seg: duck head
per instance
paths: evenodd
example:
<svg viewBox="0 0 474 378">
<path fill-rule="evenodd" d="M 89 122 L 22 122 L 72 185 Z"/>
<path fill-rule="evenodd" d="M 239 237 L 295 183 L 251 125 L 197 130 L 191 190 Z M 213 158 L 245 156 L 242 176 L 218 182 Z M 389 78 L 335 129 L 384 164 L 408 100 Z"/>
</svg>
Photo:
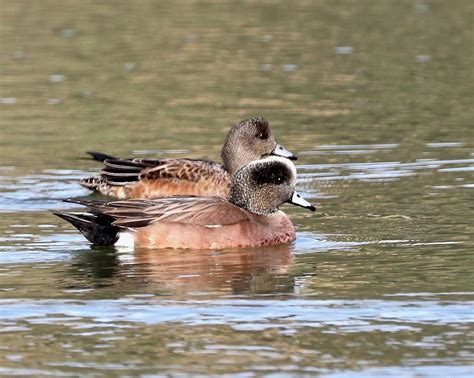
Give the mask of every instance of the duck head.
<svg viewBox="0 0 474 378">
<path fill-rule="evenodd" d="M 229 201 L 238 206 L 252 213 L 265 216 L 275 214 L 278 210 L 279 206 L 286 202 L 315 211 L 315 207 L 298 194 L 295 189 L 296 179 L 296 168 L 288 159 L 276 156 L 269 156 L 264 158 L 250 162 L 238 170 L 233 177 L 230 190 Z"/>
<path fill-rule="evenodd" d="M 241 121 L 233 126 L 230 130 L 225 139 L 221 154 L 225 169 L 232 175 L 241 167 L 250 162 L 269 155 L 274 155 L 284 157 L 291 160 L 298 159 L 295 155 L 276 142 L 270 125 L 267 120 L 261 117 L 255 117 Z"/>
</svg>

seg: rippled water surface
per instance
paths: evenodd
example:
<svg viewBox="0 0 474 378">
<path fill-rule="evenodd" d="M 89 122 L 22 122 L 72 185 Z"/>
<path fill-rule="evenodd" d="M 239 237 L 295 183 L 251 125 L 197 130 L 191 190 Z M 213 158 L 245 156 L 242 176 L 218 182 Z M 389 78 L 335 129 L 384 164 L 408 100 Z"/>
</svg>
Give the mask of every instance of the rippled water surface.
<svg viewBox="0 0 474 378">
<path fill-rule="evenodd" d="M 75 376 L 233 375 L 238 376 L 472 376 L 474 359 L 474 250 L 473 47 L 472 2 L 419 1 L 179 2 L 2 1 L 0 22 L 0 375 Z M 89 195 L 76 181 L 97 172 L 101 166 L 85 158 L 86 150 L 96 150 L 127 157 L 186 156 L 218 160 L 223 137 L 232 123 L 257 114 L 269 119 L 281 144 L 298 154 L 298 190 L 319 208 L 315 214 L 288 205 L 283 207 L 297 226 L 297 239 L 293 244 L 267 248 L 221 251 L 123 250 L 92 248 L 74 228 L 52 215 L 49 211 L 72 207 L 62 199 Z"/>
</svg>

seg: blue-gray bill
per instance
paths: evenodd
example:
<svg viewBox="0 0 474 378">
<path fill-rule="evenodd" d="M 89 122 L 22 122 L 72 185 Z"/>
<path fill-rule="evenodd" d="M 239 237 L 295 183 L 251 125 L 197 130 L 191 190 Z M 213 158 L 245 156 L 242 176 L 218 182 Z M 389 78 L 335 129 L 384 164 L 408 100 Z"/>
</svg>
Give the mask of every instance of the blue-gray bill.
<svg viewBox="0 0 474 378">
<path fill-rule="evenodd" d="M 302 197 L 295 191 L 292 196 L 287 202 L 301 207 L 306 208 L 312 211 L 315 211 L 316 209 L 314 205 L 313 205 Z"/>
<path fill-rule="evenodd" d="M 279 156 L 284 157 L 290 160 L 297 160 L 297 156 L 292 153 L 279 144 L 277 144 L 277 145 L 271 154 Z"/>
</svg>

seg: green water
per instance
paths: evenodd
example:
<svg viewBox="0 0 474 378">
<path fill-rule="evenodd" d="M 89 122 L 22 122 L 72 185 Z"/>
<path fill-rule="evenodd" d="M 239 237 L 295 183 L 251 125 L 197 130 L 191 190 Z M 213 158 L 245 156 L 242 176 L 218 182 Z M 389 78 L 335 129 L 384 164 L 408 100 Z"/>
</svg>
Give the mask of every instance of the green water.
<svg viewBox="0 0 474 378">
<path fill-rule="evenodd" d="M 207 1 L 100 1 L 1 1 L 0 19 L 0 375 L 61 376 L 171 376 L 188 375 L 283 376 L 472 376 L 474 372 L 474 247 L 474 153 L 473 130 L 474 4 L 470 1 Z M 83 157 L 88 149 L 129 157 L 195 157 L 217 160 L 225 133 L 233 122 L 256 115 L 268 118 L 281 144 L 298 155 L 298 190 L 319 208 L 315 214 L 288 205 L 283 208 L 298 227 L 295 243 L 271 248 L 222 251 L 117 251 L 113 249 L 94 249 L 69 225 L 51 215 L 49 210 L 70 208 L 62 199 L 89 194 L 75 182 L 98 171 L 101 166 Z"/>
</svg>

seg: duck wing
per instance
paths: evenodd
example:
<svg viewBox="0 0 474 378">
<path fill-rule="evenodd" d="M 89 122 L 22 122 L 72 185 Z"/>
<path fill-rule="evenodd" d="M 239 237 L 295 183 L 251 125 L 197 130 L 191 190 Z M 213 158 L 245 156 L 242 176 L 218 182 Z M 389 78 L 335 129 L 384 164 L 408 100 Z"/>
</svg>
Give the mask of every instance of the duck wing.
<svg viewBox="0 0 474 378">
<path fill-rule="evenodd" d="M 105 166 L 99 175 L 113 185 L 123 185 L 127 183 L 144 179 L 154 180 L 155 179 L 176 179 L 196 182 L 210 177 L 220 173 L 222 174 L 223 169 L 221 165 L 213 162 L 202 160 L 167 158 L 159 159 L 136 158 L 138 159 L 108 159 L 103 162 Z"/>
<path fill-rule="evenodd" d="M 145 164 L 148 166 L 142 170 L 140 174 L 140 179 L 146 179 L 150 180 L 159 179 L 176 179 L 197 182 L 218 177 L 227 177 L 227 173 L 221 164 L 205 160 L 183 159 L 174 159 L 162 159 L 158 160 L 150 159 L 139 159 L 141 164 Z"/>
<path fill-rule="evenodd" d="M 95 179 L 110 185 L 124 185 L 146 179 L 149 180 L 170 179 L 181 180 L 196 182 L 209 179 L 213 177 L 227 177 L 227 173 L 220 164 L 204 160 L 182 159 L 166 158 L 160 159 L 135 158 L 137 159 L 107 159 L 103 161 L 104 167 L 100 173 Z M 85 179 L 82 183 L 87 185 L 86 181 L 92 179 Z"/>
<path fill-rule="evenodd" d="M 153 198 L 172 195 L 195 195 L 218 196 L 226 197 L 229 189 L 230 178 L 228 173 L 221 164 L 203 160 L 166 158 L 161 159 L 107 159 L 103 160 L 104 167 L 99 175 L 83 179 L 79 182 L 82 186 L 105 195 L 124 199 L 133 198 Z"/>
<path fill-rule="evenodd" d="M 249 216 L 247 212 L 222 198 L 216 197 L 172 196 L 174 197 L 164 197 L 152 200 L 142 200 L 138 199 L 121 201 L 106 202 L 100 201 L 69 200 L 69 202 L 79 203 L 88 207 L 92 213 L 110 216 L 114 219 L 113 225 L 121 227 L 127 227 L 132 228 L 139 227 L 143 227 L 156 222 L 172 222 L 190 224 L 209 227 L 229 225 L 248 220 Z"/>
</svg>

